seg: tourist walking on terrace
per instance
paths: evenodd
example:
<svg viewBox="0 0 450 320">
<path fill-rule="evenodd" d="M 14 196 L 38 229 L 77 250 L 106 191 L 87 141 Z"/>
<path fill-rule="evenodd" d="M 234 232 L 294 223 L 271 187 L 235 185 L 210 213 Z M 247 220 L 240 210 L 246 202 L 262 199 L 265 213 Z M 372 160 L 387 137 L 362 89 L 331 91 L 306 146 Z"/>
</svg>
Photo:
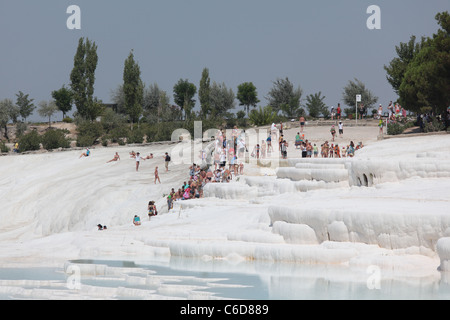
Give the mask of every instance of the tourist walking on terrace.
<svg viewBox="0 0 450 320">
<path fill-rule="evenodd" d="M 299 120 L 300 124 L 300 131 L 302 134 L 304 129 L 305 123 L 305 119 L 302 115 Z"/>
<path fill-rule="evenodd" d="M 169 162 L 171 161 L 171 157 L 169 156 L 167 152 L 166 152 L 164 157 L 165 161 L 165 168 L 167 173 L 168 171 Z"/>
<path fill-rule="evenodd" d="M 336 140 L 335 139 L 336 131 L 334 126 L 333 124 L 330 130 L 332 137 L 332 141 Z"/>
<path fill-rule="evenodd" d="M 281 143 L 280 147 L 281 153 L 283 159 L 287 159 L 287 149 L 288 145 L 286 141 L 287 140 L 283 140 Z"/>
<path fill-rule="evenodd" d="M 381 104 L 380 104 L 377 112 L 378 116 L 378 119 L 381 119 L 382 117 L 383 108 Z"/>
<path fill-rule="evenodd" d="M 158 171 L 158 166 L 156 166 L 154 174 L 155 176 L 154 184 L 156 184 L 156 180 L 157 181 L 161 184 Z"/>
<path fill-rule="evenodd" d="M 343 133 L 343 125 L 342 121 L 339 121 L 338 127 L 339 133 L 339 135 L 342 139 Z"/>
<path fill-rule="evenodd" d="M 136 173 L 139 169 L 140 161 L 140 154 L 141 153 L 137 152 L 135 157 L 136 163 Z"/>
</svg>

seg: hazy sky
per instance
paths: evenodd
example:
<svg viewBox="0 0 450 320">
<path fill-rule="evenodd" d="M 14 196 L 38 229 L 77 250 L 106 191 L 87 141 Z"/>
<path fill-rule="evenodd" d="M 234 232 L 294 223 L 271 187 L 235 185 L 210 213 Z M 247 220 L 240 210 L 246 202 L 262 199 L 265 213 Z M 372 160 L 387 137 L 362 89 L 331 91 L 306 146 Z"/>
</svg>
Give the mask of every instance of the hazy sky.
<svg viewBox="0 0 450 320">
<path fill-rule="evenodd" d="M 383 106 L 397 98 L 388 82 L 383 67 L 395 57 L 395 45 L 408 41 L 411 35 L 430 36 L 437 31 L 438 26 L 434 18 L 438 12 L 450 11 L 450 0 L 370 0 L 310 0 L 134 0 L 127 1 L 107 0 L 38 0 L 0 0 L 0 99 L 9 98 L 15 100 L 19 90 L 29 94 L 37 102 L 51 99 L 51 91 L 68 84 L 79 37 L 86 37 L 98 44 L 99 63 L 96 72 L 95 95 L 105 102 L 111 102 L 111 91 L 121 84 L 125 59 L 132 48 L 141 68 L 142 78 L 147 85 L 157 83 L 161 89 L 167 91 L 173 103 L 173 86 L 180 78 L 187 79 L 198 87 L 203 68 L 209 68 L 211 80 L 225 84 L 236 93 L 239 83 L 253 82 L 257 88 L 261 107 L 267 104 L 265 97 L 276 79 L 288 77 L 295 85 L 303 88 L 303 96 L 321 91 L 328 107 L 342 101 L 342 91 L 348 81 L 358 77 L 376 95 Z M 81 30 L 69 30 L 65 23 L 70 16 L 66 11 L 70 5 L 78 5 L 81 10 Z M 365 12 L 371 4 L 381 8 L 381 30 L 369 30 L 365 23 L 371 15 Z"/>
</svg>

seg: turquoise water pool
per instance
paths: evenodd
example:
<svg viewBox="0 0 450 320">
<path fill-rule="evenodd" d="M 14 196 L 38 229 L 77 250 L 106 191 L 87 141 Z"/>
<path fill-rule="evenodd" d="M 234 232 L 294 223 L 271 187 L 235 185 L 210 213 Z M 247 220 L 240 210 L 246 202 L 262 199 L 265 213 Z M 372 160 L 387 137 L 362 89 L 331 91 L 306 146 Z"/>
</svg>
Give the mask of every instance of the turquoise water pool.
<svg viewBox="0 0 450 320">
<path fill-rule="evenodd" d="M 80 260 L 70 261 L 71 265 L 80 268 L 79 289 L 72 289 L 67 286 L 67 281 L 72 275 L 61 269 L 41 268 L 18 268 L 0 269 L 0 299 L 64 299 L 68 298 L 93 299 L 184 299 L 188 300 L 205 299 L 283 300 L 391 300 L 396 299 L 445 300 L 450 299 L 450 275 L 443 273 L 434 276 L 418 277 L 391 276 L 380 274 L 379 281 L 376 286 L 371 285 L 372 274 L 342 266 L 283 264 L 252 262 L 242 262 L 234 264 L 220 260 L 204 261 L 192 259 L 181 259 L 173 258 L 168 262 L 140 262 L 113 260 Z"/>
</svg>

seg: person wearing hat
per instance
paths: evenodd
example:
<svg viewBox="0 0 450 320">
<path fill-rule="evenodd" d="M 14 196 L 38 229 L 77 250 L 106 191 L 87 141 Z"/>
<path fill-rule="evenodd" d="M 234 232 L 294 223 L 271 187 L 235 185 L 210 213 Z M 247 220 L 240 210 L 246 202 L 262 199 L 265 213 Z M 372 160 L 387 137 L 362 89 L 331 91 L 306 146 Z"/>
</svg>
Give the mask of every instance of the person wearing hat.
<svg viewBox="0 0 450 320">
<path fill-rule="evenodd" d="M 343 125 L 342 121 L 339 121 L 338 126 L 339 134 L 341 138 L 343 135 Z"/>
<path fill-rule="evenodd" d="M 378 119 L 381 119 L 382 115 L 383 109 L 382 105 L 380 104 L 378 108 L 377 115 L 378 115 Z"/>
</svg>

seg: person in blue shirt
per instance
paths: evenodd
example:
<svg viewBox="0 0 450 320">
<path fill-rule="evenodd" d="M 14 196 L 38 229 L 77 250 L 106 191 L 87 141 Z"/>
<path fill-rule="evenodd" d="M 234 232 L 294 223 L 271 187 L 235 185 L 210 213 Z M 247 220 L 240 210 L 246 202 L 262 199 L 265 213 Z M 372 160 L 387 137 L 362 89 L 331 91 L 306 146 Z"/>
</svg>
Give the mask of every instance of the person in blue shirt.
<svg viewBox="0 0 450 320">
<path fill-rule="evenodd" d="M 83 153 L 80 155 L 80 159 L 82 157 L 89 157 L 90 155 L 90 151 L 88 147 L 86 150 L 87 151 Z"/>
<path fill-rule="evenodd" d="M 269 135 L 266 141 L 267 141 L 267 150 L 268 152 L 273 151 L 273 148 L 271 143 L 272 139 L 271 134 L 270 132 Z"/>
<path fill-rule="evenodd" d="M 136 226 L 142 225 L 141 224 L 140 217 L 136 215 L 135 215 L 133 220 L 133 224 Z"/>
</svg>

